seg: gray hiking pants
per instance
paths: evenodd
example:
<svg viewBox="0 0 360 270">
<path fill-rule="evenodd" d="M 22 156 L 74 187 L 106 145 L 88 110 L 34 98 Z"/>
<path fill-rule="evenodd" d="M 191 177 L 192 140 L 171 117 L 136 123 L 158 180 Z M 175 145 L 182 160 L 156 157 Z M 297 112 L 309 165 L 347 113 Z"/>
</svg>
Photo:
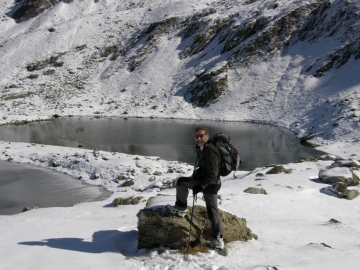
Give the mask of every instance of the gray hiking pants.
<svg viewBox="0 0 360 270">
<path fill-rule="evenodd" d="M 223 236 L 222 223 L 220 214 L 218 210 L 217 192 L 218 192 L 221 186 L 220 179 L 216 185 L 211 185 L 205 189 L 203 193 L 207 211 L 210 222 L 211 220 L 212 232 L 213 237 L 219 236 Z M 177 182 L 176 191 L 176 200 L 175 207 L 182 210 L 186 209 L 187 205 L 187 200 L 189 193 L 189 189 L 193 189 L 196 185 L 197 186 L 201 185 L 201 179 L 197 179 L 186 177 L 180 177 Z"/>
</svg>

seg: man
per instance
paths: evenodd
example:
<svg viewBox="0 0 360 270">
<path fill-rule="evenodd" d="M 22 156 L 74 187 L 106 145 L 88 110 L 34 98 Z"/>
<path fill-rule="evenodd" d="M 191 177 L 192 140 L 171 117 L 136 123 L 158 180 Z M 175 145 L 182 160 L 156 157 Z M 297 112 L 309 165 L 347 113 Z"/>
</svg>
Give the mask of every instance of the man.
<svg viewBox="0 0 360 270">
<path fill-rule="evenodd" d="M 176 189 L 176 202 L 174 206 L 166 205 L 168 211 L 181 217 L 185 216 L 187 212 L 187 198 L 189 193 L 189 189 L 192 189 L 194 197 L 198 192 L 203 192 L 204 198 L 206 205 L 208 216 L 211 222 L 212 230 L 212 239 L 206 243 L 209 247 L 220 249 L 224 248 L 222 225 L 221 217 L 218 209 L 217 194 L 221 187 L 220 174 L 220 169 L 221 155 L 217 146 L 213 145 L 210 141 L 210 135 L 208 129 L 203 127 L 199 127 L 195 129 L 194 135 L 197 146 L 196 146 L 198 154 L 193 175 L 190 177 L 180 177 L 177 182 Z"/>
</svg>

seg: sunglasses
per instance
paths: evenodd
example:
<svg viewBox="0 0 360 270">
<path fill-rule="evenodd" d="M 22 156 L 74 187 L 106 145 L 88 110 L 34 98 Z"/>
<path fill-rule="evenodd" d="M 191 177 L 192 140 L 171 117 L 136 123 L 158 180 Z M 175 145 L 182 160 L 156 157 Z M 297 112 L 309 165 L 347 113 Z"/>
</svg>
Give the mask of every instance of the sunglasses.
<svg viewBox="0 0 360 270">
<path fill-rule="evenodd" d="M 195 135 L 195 139 L 202 138 L 207 134 L 201 134 L 199 135 Z"/>
</svg>

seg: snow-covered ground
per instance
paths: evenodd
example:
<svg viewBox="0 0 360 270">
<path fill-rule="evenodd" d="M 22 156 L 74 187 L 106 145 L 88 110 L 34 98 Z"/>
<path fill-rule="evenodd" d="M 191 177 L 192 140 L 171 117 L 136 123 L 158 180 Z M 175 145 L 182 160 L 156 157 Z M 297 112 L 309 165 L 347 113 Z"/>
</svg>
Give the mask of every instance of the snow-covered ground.
<svg viewBox="0 0 360 270">
<path fill-rule="evenodd" d="M 351 201 L 337 198 L 321 189 L 330 186 L 318 180 L 319 170 L 331 165 L 333 161 L 323 161 L 288 164 L 284 168 L 294 170 L 289 174 L 265 175 L 269 168 L 258 168 L 251 172 L 239 172 L 236 179 L 231 175 L 224 178 L 221 192 L 220 208 L 246 219 L 249 227 L 260 239 L 246 242 L 234 242 L 227 244 L 229 256 L 225 257 L 212 252 L 186 256 L 175 250 L 163 249 L 147 250 L 137 250 L 137 221 L 136 212 L 145 207 L 147 198 L 161 194 L 173 196 L 175 201 L 175 189 L 168 187 L 178 176 L 191 174 L 193 168 L 186 164 L 165 161 L 154 157 L 145 157 L 99 151 L 22 143 L 0 142 L 0 159 L 10 158 L 14 161 L 48 168 L 50 163 L 58 165 L 53 170 L 69 174 L 76 178 L 80 177 L 89 184 L 102 185 L 114 193 L 102 202 L 83 203 L 67 208 L 48 208 L 38 209 L 10 216 L 0 216 L 0 248 L 2 256 L 0 263 L 0 269 L 180 269 L 336 269 L 358 269 L 360 261 L 360 207 L 358 198 Z M 113 207 L 111 202 L 116 198 L 125 198 L 140 195 L 145 198 L 137 205 Z M 269 195 L 255 195 L 244 193 L 247 187 L 263 187 Z M 128 187 L 122 187 L 122 183 L 133 178 L 135 184 Z M 124 176 L 125 180 L 117 180 L 120 175 Z M 332 219 L 341 222 L 335 224 Z M 258 176 L 261 172 L 266 176 Z M 359 186 L 352 188 L 360 190 Z"/>
<path fill-rule="evenodd" d="M 359 159 L 360 145 L 360 112 L 359 60 L 353 57 L 339 69 L 331 69 L 322 77 L 314 77 L 303 71 L 338 46 L 345 31 L 319 38 L 316 42 L 298 42 L 284 54 L 274 55 L 271 61 L 255 62 L 249 67 L 240 67 L 230 70 L 228 90 L 210 107 L 194 107 L 184 100 L 184 87 L 190 83 L 200 71 L 224 60 L 220 55 L 210 53 L 202 59 L 197 55 L 184 59 L 179 59 L 179 52 L 185 45 L 174 29 L 160 38 L 156 47 L 139 68 L 132 72 L 123 68 L 124 58 L 113 61 L 99 56 L 101 48 L 130 41 L 136 30 L 145 29 L 152 23 L 174 16 L 184 18 L 207 8 L 216 8 L 217 12 L 208 18 L 225 17 L 238 12 L 239 22 L 253 19 L 254 14 L 277 17 L 283 15 L 301 5 L 317 1 L 258 1 L 245 5 L 245 1 L 228 0 L 220 1 L 200 0 L 169 1 L 147 0 L 115 1 L 74 0 L 71 4 L 60 3 L 37 17 L 18 24 L 7 16 L 15 4 L 9 0 L 0 0 L 1 11 L 0 30 L 0 124 L 48 119 L 53 115 L 81 115 L 176 118 L 266 122 L 286 127 L 300 136 L 313 133 L 317 136 L 311 142 L 319 145 L 318 149 L 345 158 Z M 221 208 L 247 220 L 248 226 L 260 238 L 246 243 L 236 242 L 228 244 L 229 255 L 224 257 L 212 252 L 187 256 L 173 250 L 137 250 L 137 212 L 144 207 L 147 198 L 160 194 L 175 195 L 175 190 L 166 187 L 178 176 L 191 174 L 192 167 L 186 164 L 161 160 L 156 157 L 145 157 L 81 149 L 0 141 L 0 159 L 46 167 L 81 179 L 90 184 L 101 185 L 114 193 L 105 201 L 79 204 L 69 208 L 44 208 L 10 216 L 0 216 L 0 269 L 238 269 L 358 269 L 360 262 L 360 211 L 359 198 L 350 201 L 334 197 L 321 190 L 329 185 L 317 181 L 318 171 L 332 163 L 324 161 L 289 164 L 284 167 L 294 169 L 291 174 L 266 175 L 263 180 L 258 180 L 257 173 L 266 172 L 267 168 L 259 168 L 238 178 L 225 177 L 221 191 Z M 27 65 L 59 54 L 64 53 L 60 60 L 64 62 L 63 67 L 49 67 L 43 71 L 54 69 L 56 73 L 30 72 L 25 69 Z M 145 199 L 138 205 L 111 207 L 113 198 L 140 195 Z M 245 188 L 259 185 L 265 189 L 269 195 L 252 195 L 244 193 Z M 136 184 L 129 187 L 120 187 L 125 180 L 116 180 L 121 174 Z M 135 55 L 143 49 L 140 42 L 129 54 Z M 346 2 L 358 9 L 360 0 Z M 333 0 L 334 5 L 341 5 L 342 1 Z M 27 78 L 32 74 L 38 74 L 31 79 Z"/>
</svg>

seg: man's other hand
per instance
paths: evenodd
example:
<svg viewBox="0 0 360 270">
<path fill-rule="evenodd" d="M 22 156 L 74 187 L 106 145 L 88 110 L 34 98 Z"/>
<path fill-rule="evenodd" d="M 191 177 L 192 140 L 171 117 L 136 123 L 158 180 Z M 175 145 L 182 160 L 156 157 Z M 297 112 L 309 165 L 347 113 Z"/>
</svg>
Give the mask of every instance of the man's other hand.
<svg viewBox="0 0 360 270">
<path fill-rule="evenodd" d="M 193 194 L 194 196 L 198 194 L 200 191 L 201 193 L 203 189 L 201 185 L 197 185 L 199 186 L 194 186 L 193 189 Z"/>
</svg>

